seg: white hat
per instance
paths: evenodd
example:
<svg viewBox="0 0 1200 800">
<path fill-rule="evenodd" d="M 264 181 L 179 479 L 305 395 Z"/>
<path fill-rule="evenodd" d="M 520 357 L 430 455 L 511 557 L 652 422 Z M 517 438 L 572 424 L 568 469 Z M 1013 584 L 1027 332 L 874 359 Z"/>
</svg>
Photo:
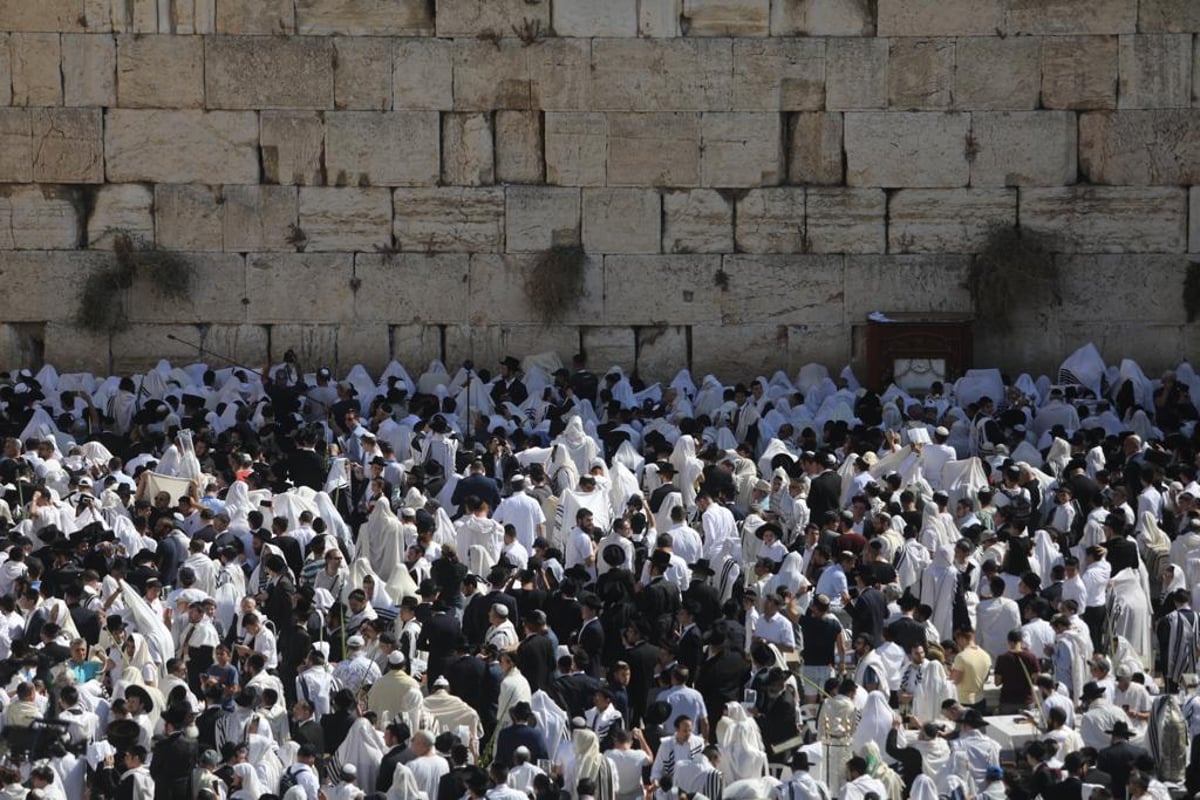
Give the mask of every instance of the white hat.
<svg viewBox="0 0 1200 800">
<path fill-rule="evenodd" d="M 501 603 L 496 603 L 491 606 L 491 611 L 498 616 L 504 618 L 508 617 L 508 610 L 507 606 Z"/>
<path fill-rule="evenodd" d="M 444 676 L 440 676 L 434 681 L 433 688 L 449 688 L 449 683 L 448 679 Z"/>
<path fill-rule="evenodd" d="M 407 506 L 403 506 L 400 513 L 402 517 L 416 517 L 415 508 Z"/>
<path fill-rule="evenodd" d="M 388 663 L 393 666 L 402 666 L 405 660 L 404 654 L 399 650 L 393 650 L 388 656 Z"/>
<path fill-rule="evenodd" d="M 342 764 L 342 773 L 345 778 L 352 778 L 357 776 L 357 769 L 355 765 L 351 763 Z"/>
<path fill-rule="evenodd" d="M 355 649 L 362 648 L 365 644 L 364 638 L 356 634 L 349 637 L 346 642 L 346 646 L 351 649 Z"/>
<path fill-rule="evenodd" d="M 937 436 L 948 437 L 950 434 L 949 430 L 944 426 L 939 426 L 935 429 L 935 433 Z"/>
<path fill-rule="evenodd" d="M 88 477 L 85 476 L 78 479 L 78 487 L 89 487 L 93 486 L 92 480 Z"/>
</svg>

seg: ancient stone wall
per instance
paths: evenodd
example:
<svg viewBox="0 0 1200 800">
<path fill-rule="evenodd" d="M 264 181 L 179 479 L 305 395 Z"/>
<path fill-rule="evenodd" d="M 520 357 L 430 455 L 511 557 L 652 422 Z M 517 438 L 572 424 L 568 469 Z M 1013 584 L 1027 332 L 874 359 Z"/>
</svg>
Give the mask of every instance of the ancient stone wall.
<svg viewBox="0 0 1200 800">
<path fill-rule="evenodd" d="M 816 360 L 837 367 L 862 356 L 862 324 L 872 310 L 971 312 L 970 263 L 996 225 L 1015 225 L 1053 237 L 1066 304 L 1031 296 L 1010 334 L 979 320 L 978 362 L 1044 368 L 1089 338 L 1111 359 L 1131 355 L 1154 369 L 1196 350 L 1181 294 L 1189 253 L 1200 253 L 1200 160 L 1200 1 L 1180 0 L 0 0 L 0 367 L 46 359 L 64 368 L 127 370 L 192 354 L 167 333 L 255 365 L 293 346 L 307 363 L 424 365 L 432 357 L 490 364 L 506 353 L 589 350 L 599 368 L 615 362 L 657 380 L 683 364 L 733 379 Z M 188 299 L 169 301 L 142 279 L 113 300 L 128 303 L 130 327 L 108 336 L 82 332 L 72 323 L 85 275 L 110 263 L 118 232 L 187 258 L 196 276 Z M 577 243 L 588 253 L 580 302 L 565 319 L 546 325 L 524 292 L 524 279 L 540 252 Z"/>
</svg>

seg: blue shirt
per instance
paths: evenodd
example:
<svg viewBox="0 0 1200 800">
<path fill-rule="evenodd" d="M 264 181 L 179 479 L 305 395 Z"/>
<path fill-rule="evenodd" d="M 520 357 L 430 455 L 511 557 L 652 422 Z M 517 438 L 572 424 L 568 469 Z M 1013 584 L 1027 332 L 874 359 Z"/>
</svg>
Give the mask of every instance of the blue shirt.
<svg viewBox="0 0 1200 800">
<path fill-rule="evenodd" d="M 96 661 L 90 659 L 82 662 L 67 661 L 67 665 L 69 669 L 74 676 L 77 684 L 82 684 L 94 678 L 100 670 L 102 665 Z"/>
<path fill-rule="evenodd" d="M 676 719 L 680 716 L 687 716 L 693 720 L 695 729 L 699 729 L 700 721 L 707 718 L 708 714 L 705 703 L 699 692 L 689 687 L 681 685 L 675 686 L 660 694 L 657 699 L 669 703 L 671 710 L 671 714 L 664 726 L 666 730 L 674 730 Z"/>
</svg>

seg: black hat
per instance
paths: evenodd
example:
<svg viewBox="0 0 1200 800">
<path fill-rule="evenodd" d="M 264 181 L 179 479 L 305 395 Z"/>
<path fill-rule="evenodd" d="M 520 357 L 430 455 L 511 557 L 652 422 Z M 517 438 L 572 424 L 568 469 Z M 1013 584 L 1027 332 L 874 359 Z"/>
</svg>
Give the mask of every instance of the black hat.
<svg viewBox="0 0 1200 800">
<path fill-rule="evenodd" d="M 111 615 L 107 617 L 106 624 L 106 629 L 111 632 L 124 629 L 128 627 L 127 624 L 122 617 L 115 615 Z"/>
<path fill-rule="evenodd" d="M 676 471 L 675 467 L 670 462 L 658 462 L 657 466 L 658 471 L 661 475 L 662 473 L 674 475 Z"/>
<path fill-rule="evenodd" d="M 766 523 L 755 528 L 754 534 L 758 539 L 763 540 L 767 530 L 771 530 L 775 533 L 778 540 L 783 538 L 782 528 L 778 524 L 772 523 Z"/>
<path fill-rule="evenodd" d="M 614 567 L 621 565 L 625 559 L 625 551 L 620 545 L 613 543 L 605 546 L 602 552 L 602 559 L 608 565 Z"/>
<path fill-rule="evenodd" d="M 704 644 L 715 646 L 723 646 L 726 642 L 726 634 L 723 626 L 715 626 L 703 635 L 702 640 Z"/>
<path fill-rule="evenodd" d="M 189 709 L 181 705 L 171 705 L 161 713 L 161 717 L 164 722 L 171 724 L 174 728 L 179 729 L 185 725 Z"/>
<path fill-rule="evenodd" d="M 419 583 L 418 593 L 421 597 L 425 597 L 433 595 L 437 593 L 437 589 L 436 585 L 432 579 L 426 578 Z"/>
<path fill-rule="evenodd" d="M 1123 720 L 1119 720 L 1114 724 L 1112 729 L 1106 730 L 1105 732 L 1113 736 L 1119 736 L 1123 738 L 1132 738 L 1133 733 L 1129 727 L 1127 722 Z"/>
<path fill-rule="evenodd" d="M 125 687 L 125 699 L 136 698 L 140 700 L 143 708 L 147 713 L 151 712 L 154 707 L 154 703 L 152 698 L 144 687 L 137 684 Z"/>
<path fill-rule="evenodd" d="M 582 584 L 589 582 L 591 577 L 587 569 L 580 565 L 575 565 L 563 571 L 564 577 L 573 579 Z"/>
<path fill-rule="evenodd" d="M 714 575 L 715 571 L 711 568 L 709 559 L 705 558 L 699 558 L 691 568 L 692 574 L 709 575 Z"/>
<path fill-rule="evenodd" d="M 980 712 L 976 709 L 967 709 L 963 714 L 960 720 L 961 723 L 965 724 L 977 729 L 987 727 L 989 724 Z"/>
<path fill-rule="evenodd" d="M 663 550 L 656 550 L 650 557 L 651 564 L 664 570 L 671 564 L 671 554 Z"/>
<path fill-rule="evenodd" d="M 597 694 L 607 698 L 610 702 L 613 698 L 613 693 L 608 687 L 601 685 L 594 690 L 594 694 Z"/>
<path fill-rule="evenodd" d="M 591 609 L 598 611 L 603 609 L 603 602 L 600 597 L 592 593 L 586 593 L 581 599 L 582 605 Z"/>
<path fill-rule="evenodd" d="M 509 369 L 514 371 L 520 369 L 520 361 L 511 355 L 502 359 L 499 363 Z"/>
<path fill-rule="evenodd" d="M 1105 690 L 1097 683 L 1093 681 L 1089 681 L 1082 687 L 1081 698 L 1084 701 L 1090 701 L 1106 695 Z"/>
</svg>

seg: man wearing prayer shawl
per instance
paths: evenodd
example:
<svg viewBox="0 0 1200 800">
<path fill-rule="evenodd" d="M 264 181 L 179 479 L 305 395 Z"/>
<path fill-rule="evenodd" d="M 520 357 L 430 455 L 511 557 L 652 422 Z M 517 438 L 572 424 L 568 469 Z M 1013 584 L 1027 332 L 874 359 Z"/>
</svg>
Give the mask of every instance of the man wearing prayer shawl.
<svg viewBox="0 0 1200 800">
<path fill-rule="evenodd" d="M 1200 618 L 1190 607 L 1190 594 L 1187 589 L 1180 588 L 1171 595 L 1173 610 L 1162 618 L 1158 625 L 1158 633 L 1160 668 L 1165 679 L 1168 692 L 1178 691 L 1183 674 L 1197 672 L 1197 653 L 1200 646 Z"/>
</svg>

